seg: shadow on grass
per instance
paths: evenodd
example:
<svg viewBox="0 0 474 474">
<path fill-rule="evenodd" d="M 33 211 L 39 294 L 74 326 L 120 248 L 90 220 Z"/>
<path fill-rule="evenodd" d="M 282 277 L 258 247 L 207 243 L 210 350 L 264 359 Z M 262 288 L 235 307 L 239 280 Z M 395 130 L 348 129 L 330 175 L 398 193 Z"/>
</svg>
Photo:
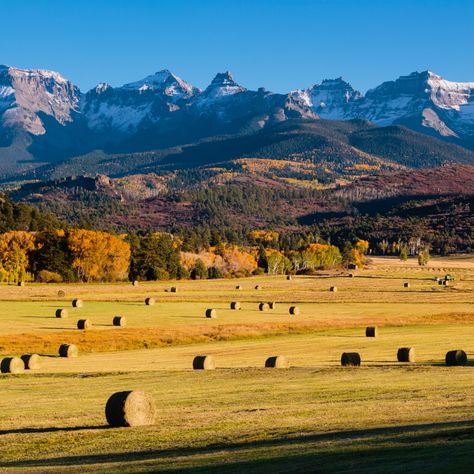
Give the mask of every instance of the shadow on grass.
<svg viewBox="0 0 474 474">
<path fill-rule="evenodd" d="M 78 331 L 78 329 L 74 327 L 41 327 L 37 329 L 46 330 L 52 330 L 69 331 Z"/>
<path fill-rule="evenodd" d="M 143 451 L 132 451 L 116 453 L 63 456 L 47 459 L 0 462 L 0 468 L 53 468 L 56 473 L 63 467 L 73 466 L 80 471 L 79 466 L 96 465 L 110 471 L 110 463 L 118 463 L 129 472 L 155 472 L 159 471 L 192 472 L 333 472 L 437 472 L 470 472 L 474 442 L 474 420 L 466 421 L 411 425 L 293 436 L 249 442 L 215 444 L 204 447 L 186 447 L 174 449 L 158 449 Z M 81 427 L 1 431 L 0 434 L 22 433 L 26 434 L 45 433 L 52 431 L 108 430 L 106 426 L 85 426 Z M 109 434 L 113 435 L 116 430 L 110 429 Z"/>
<path fill-rule="evenodd" d="M 56 427 L 34 428 L 22 428 L 14 429 L 0 430 L 0 435 L 19 434 L 32 434 L 41 433 L 64 432 L 70 432 L 86 430 L 95 430 L 110 429 L 110 427 L 106 425 L 98 425 L 96 426 L 84 426 L 62 427 Z"/>
<path fill-rule="evenodd" d="M 54 316 L 24 316 L 25 318 L 42 319 L 56 319 L 56 317 Z"/>
</svg>

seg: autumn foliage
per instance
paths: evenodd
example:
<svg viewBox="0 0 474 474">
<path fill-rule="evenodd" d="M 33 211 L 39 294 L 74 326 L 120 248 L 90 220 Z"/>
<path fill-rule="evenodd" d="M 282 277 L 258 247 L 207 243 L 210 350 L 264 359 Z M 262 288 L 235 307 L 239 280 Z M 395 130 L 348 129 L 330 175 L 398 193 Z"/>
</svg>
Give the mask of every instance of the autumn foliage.
<svg viewBox="0 0 474 474">
<path fill-rule="evenodd" d="M 118 237 L 105 232 L 94 231 L 79 229 L 70 232 L 68 238 L 68 244 L 73 257 L 72 267 L 76 270 L 79 281 L 109 281 L 124 280 L 127 278 L 131 252 L 130 251 L 130 244 L 126 242 L 124 237 Z"/>
<path fill-rule="evenodd" d="M 35 239 L 33 234 L 25 231 L 13 231 L 0 234 L 0 276 L 3 281 L 14 282 L 28 279 L 29 254 L 35 247 Z"/>
</svg>

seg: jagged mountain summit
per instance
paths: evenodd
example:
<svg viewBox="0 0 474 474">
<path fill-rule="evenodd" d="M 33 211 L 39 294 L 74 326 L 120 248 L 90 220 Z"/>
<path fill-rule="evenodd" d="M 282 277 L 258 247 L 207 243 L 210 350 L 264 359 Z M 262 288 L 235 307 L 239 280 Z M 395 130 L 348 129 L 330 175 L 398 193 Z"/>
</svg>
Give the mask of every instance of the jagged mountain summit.
<svg viewBox="0 0 474 474">
<path fill-rule="evenodd" d="M 450 82 L 429 71 L 415 72 L 407 76 L 402 76 L 394 81 L 385 82 L 364 94 L 355 90 L 341 78 L 333 80 L 326 80 L 308 89 L 293 91 L 294 96 L 299 97 L 322 118 L 344 120 L 363 118 L 381 126 L 401 124 L 418 131 L 443 138 L 451 138 L 470 147 L 474 146 L 474 82 L 470 83 Z"/>
<path fill-rule="evenodd" d="M 341 78 L 326 80 L 307 89 L 278 94 L 263 89 L 250 90 L 237 83 L 230 72 L 219 73 L 203 91 L 168 70 L 163 70 L 137 81 L 116 88 L 102 82 L 86 93 L 56 72 L 0 66 L 0 175 L 9 175 L 45 162 L 56 162 L 96 150 L 114 153 L 144 151 L 185 144 L 224 135 L 253 134 L 288 120 L 314 121 L 319 119 L 336 120 L 364 119 L 381 126 L 396 124 L 474 149 L 474 83 L 459 83 L 447 81 L 428 71 L 402 76 L 396 80 L 387 82 L 363 94 Z"/>
</svg>

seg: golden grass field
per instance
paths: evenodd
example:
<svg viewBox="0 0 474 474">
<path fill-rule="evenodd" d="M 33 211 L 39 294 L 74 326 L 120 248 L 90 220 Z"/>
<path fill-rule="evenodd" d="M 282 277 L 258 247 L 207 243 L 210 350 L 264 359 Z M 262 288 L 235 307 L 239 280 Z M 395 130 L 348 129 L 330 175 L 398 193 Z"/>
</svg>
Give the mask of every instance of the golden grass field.
<svg viewBox="0 0 474 474">
<path fill-rule="evenodd" d="M 374 258 L 366 268 L 354 272 L 354 279 L 344 273 L 302 277 L 254 277 L 249 279 L 128 284 L 112 284 L 0 286 L 0 357 L 33 352 L 43 353 L 42 368 L 19 375 L 0 374 L 0 472 L 434 472 L 470 472 L 474 442 L 474 257 L 432 259 L 429 266 L 421 269 L 412 261 L 404 263 L 391 258 Z M 105 401 L 113 392 L 130 389 L 144 389 L 153 395 L 159 413 L 153 427 L 108 429 L 104 414 Z M 465 349 L 471 362 L 465 367 L 445 367 L 444 355 L 450 349 Z M 192 371 L 192 359 L 199 354 L 214 355 L 216 371 Z M 287 355 L 292 368 L 286 370 L 264 369 L 265 358 L 274 355 Z M 355 368 L 340 367 L 340 356 L 345 351 L 360 352 L 363 366 Z M 412 364 L 397 363 L 397 348 L 415 346 L 418 360 Z M 58 345 L 73 342 L 81 351 L 77 359 L 57 358 Z M 457 279 L 448 287 L 438 285 L 432 277 L 452 273 Z M 78 318 L 91 318 L 94 329 L 83 331 L 75 329 Z M 276 309 L 264 313 L 257 310 L 259 301 L 277 301 Z M 378 325 L 379 337 L 365 338 L 365 326 Z M 112 317 L 126 316 L 127 327 L 112 327 Z M 65 307 L 70 312 L 67 319 L 54 318 L 55 309 Z M 290 317 L 287 307 L 296 302 L 302 315 Z M 71 308 L 71 299 L 77 297 L 84 299 L 84 308 Z M 205 308 L 217 308 L 217 319 L 204 317 Z M 242 311 L 229 310 L 230 301 L 241 301 Z M 146 296 L 157 298 L 154 307 L 143 304 Z M 330 286 L 338 286 L 337 294 L 329 291 Z M 166 291 L 177 285 L 178 293 Z M 67 296 L 58 298 L 60 288 Z"/>
</svg>

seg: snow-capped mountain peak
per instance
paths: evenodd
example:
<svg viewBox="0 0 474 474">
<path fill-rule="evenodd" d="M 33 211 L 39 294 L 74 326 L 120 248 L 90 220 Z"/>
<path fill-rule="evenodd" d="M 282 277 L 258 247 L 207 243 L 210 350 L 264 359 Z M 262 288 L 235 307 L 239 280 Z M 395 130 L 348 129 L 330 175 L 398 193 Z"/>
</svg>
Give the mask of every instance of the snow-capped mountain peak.
<svg viewBox="0 0 474 474">
<path fill-rule="evenodd" d="M 133 90 L 143 92 L 152 91 L 162 93 L 174 100 L 190 97 L 201 91 L 168 70 L 164 69 L 144 78 L 145 79 L 126 84 L 121 88 L 128 90 Z"/>
<path fill-rule="evenodd" d="M 356 102 L 362 98 L 362 94 L 358 91 L 354 90 L 350 84 L 340 77 L 335 79 L 324 79 L 321 83 L 304 90 L 297 90 L 292 92 L 293 96 L 298 97 L 303 100 L 305 104 L 313 109 L 313 111 L 323 118 L 329 119 L 344 120 L 349 113 L 353 102 Z"/>
<path fill-rule="evenodd" d="M 209 86 L 205 90 L 202 95 L 207 99 L 216 99 L 229 96 L 243 92 L 247 90 L 234 81 L 231 72 L 227 71 L 223 73 L 218 73 L 214 78 Z"/>
</svg>

